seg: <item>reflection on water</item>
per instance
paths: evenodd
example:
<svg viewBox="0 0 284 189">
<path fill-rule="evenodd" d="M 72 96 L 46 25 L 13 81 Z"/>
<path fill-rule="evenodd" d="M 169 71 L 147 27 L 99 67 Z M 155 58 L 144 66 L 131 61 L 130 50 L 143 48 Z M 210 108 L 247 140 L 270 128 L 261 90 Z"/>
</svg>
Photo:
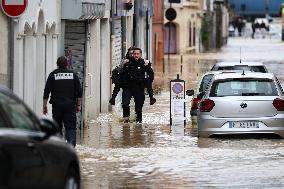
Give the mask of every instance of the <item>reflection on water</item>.
<svg viewBox="0 0 284 189">
<path fill-rule="evenodd" d="M 211 139 L 197 138 L 197 127 L 195 123 L 192 124 L 189 112 L 189 107 L 191 98 L 187 96 L 187 125 L 169 127 L 169 92 L 164 92 L 157 96 L 157 103 L 153 106 L 148 105 L 149 99 L 146 99 L 143 111 L 143 124 L 139 126 L 133 123 L 125 124 L 119 122 L 119 116 L 114 114 L 103 114 L 95 121 L 89 124 L 81 133 L 80 143 L 76 148 L 81 161 L 83 185 L 84 189 L 107 188 L 133 188 L 137 189 L 152 188 L 246 188 L 284 188 L 284 172 L 282 171 L 284 163 L 284 140 L 280 139 Z M 196 88 L 197 76 L 209 69 L 213 62 L 209 63 L 193 61 L 183 65 L 182 79 L 186 81 L 187 89 Z M 165 75 L 164 87 L 169 86 L 170 79 L 174 79 L 180 66 L 176 65 L 171 67 L 172 72 Z M 272 62 L 267 62 L 269 69 L 280 74 L 279 78 L 283 78 L 283 66 Z"/>
<path fill-rule="evenodd" d="M 176 137 L 168 135 L 164 137 L 165 144 L 160 144 L 150 147 L 97 149 L 89 148 L 80 146 L 76 149 L 81 153 L 83 173 L 85 188 L 97 188 L 101 187 L 110 188 L 174 188 L 195 186 L 202 187 L 215 187 L 256 188 L 279 187 L 284 186 L 282 166 L 284 162 L 283 141 L 277 140 L 232 140 L 200 139 L 189 137 Z"/>
</svg>

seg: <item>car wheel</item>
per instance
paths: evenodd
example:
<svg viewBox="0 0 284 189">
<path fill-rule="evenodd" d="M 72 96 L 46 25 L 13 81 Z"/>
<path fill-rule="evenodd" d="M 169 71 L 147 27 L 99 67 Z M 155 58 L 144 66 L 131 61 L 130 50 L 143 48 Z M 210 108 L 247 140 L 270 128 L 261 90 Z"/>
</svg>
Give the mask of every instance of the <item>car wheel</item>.
<svg viewBox="0 0 284 189">
<path fill-rule="evenodd" d="M 77 171 L 73 168 L 69 168 L 66 179 L 65 184 L 65 185 L 64 189 L 78 189 L 80 188 L 79 173 L 77 173 Z"/>
</svg>

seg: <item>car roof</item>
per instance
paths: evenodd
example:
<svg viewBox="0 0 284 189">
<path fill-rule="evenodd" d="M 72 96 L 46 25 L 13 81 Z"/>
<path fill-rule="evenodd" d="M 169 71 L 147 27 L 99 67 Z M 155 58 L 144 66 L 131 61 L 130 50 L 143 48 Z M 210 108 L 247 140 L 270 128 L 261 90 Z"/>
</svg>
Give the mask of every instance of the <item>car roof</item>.
<svg viewBox="0 0 284 189">
<path fill-rule="evenodd" d="M 274 79 L 274 74 L 270 73 L 251 72 L 244 72 L 244 74 L 242 73 L 225 73 L 214 75 L 214 80 L 230 79 L 235 78 L 248 78 L 265 79 Z"/>
<path fill-rule="evenodd" d="M 202 78 L 207 75 L 214 74 L 215 76 L 215 74 L 230 73 L 237 73 L 241 72 L 242 74 L 242 70 L 217 70 L 215 71 L 208 71 L 202 74 Z"/>
<path fill-rule="evenodd" d="M 263 66 L 265 65 L 261 62 L 254 62 L 250 61 L 252 62 L 240 62 L 242 63 L 238 62 L 218 62 L 214 65 L 216 66 L 221 67 L 231 66 L 240 65 L 255 66 Z"/>
</svg>

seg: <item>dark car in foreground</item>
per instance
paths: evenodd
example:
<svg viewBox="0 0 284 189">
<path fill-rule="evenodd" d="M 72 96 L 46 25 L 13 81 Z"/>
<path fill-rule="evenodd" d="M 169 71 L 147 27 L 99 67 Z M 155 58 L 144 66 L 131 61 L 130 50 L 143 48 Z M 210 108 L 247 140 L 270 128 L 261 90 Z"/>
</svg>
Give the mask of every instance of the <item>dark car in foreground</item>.
<svg viewBox="0 0 284 189">
<path fill-rule="evenodd" d="M 40 119 L 18 98 L 6 89 L 0 87 L 0 188 L 3 189 L 9 188 L 32 189 L 80 189 L 80 174 L 79 161 L 74 148 L 69 144 L 66 143 L 58 134 L 58 130 L 56 125 L 53 121 L 46 119 Z"/>
</svg>

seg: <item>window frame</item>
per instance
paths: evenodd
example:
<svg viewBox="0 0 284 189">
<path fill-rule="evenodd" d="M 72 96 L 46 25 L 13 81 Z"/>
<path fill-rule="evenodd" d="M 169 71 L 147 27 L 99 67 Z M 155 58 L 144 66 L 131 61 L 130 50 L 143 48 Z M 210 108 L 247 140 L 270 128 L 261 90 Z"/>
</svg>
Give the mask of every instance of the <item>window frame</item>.
<svg viewBox="0 0 284 189">
<path fill-rule="evenodd" d="M 215 90 L 216 92 L 216 88 L 218 84 L 218 83 L 227 82 L 238 81 L 242 82 L 242 80 L 245 81 L 254 81 L 271 82 L 272 90 L 272 94 L 270 95 L 258 95 L 261 96 L 279 96 L 279 93 L 277 89 L 275 80 L 274 79 L 262 78 L 229 78 L 225 79 L 221 79 L 213 81 L 209 92 L 209 97 L 222 97 L 239 96 L 243 96 L 241 95 L 227 95 L 217 96 Z M 248 96 L 252 96 L 254 95 L 250 95 Z"/>
<path fill-rule="evenodd" d="M 32 125 L 27 127 L 30 127 L 28 128 L 23 128 L 15 127 L 15 122 L 14 124 L 12 120 L 12 115 L 3 108 L 3 105 L 7 105 L 9 106 L 11 104 L 7 103 L 8 104 L 2 103 L 0 105 L 0 111 L 4 111 L 3 112 L 6 118 L 7 122 L 10 125 L 6 128 L 18 129 L 30 131 L 41 131 L 40 126 L 40 122 L 36 115 L 32 112 L 26 104 L 18 98 L 12 94 L 8 92 L 2 91 L 0 91 L 0 94 L 4 95 L 8 98 L 15 101 L 18 105 L 22 106 L 27 113 L 28 120 L 29 119 L 32 123 Z"/>
</svg>

